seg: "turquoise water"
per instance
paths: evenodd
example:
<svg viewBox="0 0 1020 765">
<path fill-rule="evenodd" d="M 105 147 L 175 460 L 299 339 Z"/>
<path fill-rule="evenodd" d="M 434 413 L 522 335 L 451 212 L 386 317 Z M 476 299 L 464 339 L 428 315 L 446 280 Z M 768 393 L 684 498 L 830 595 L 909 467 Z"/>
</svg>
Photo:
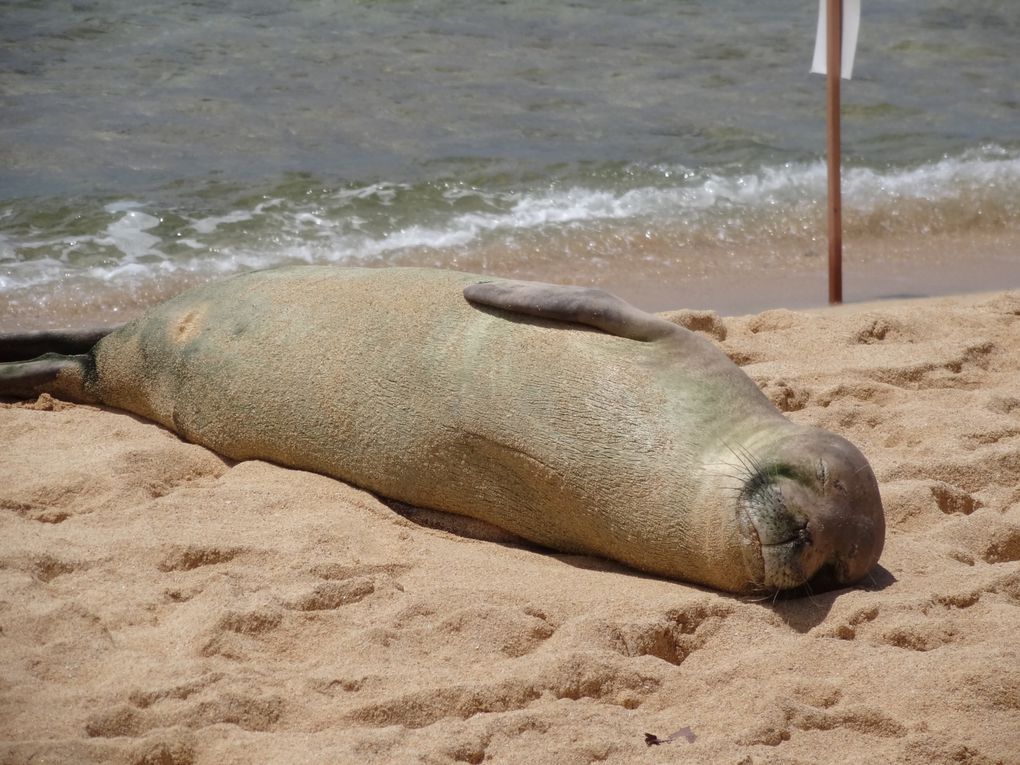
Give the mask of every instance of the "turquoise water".
<svg viewBox="0 0 1020 765">
<path fill-rule="evenodd" d="M 794 266 L 824 251 L 824 77 L 809 75 L 817 3 L 649 0 L 630 2 L 224 2 L 156 3 L 146 0 L 0 3 L 0 326 L 42 326 L 97 312 L 126 314 L 194 283 L 242 270 L 295 262 L 439 265 L 531 278 L 632 286 L 771 263 Z M 1011 0 L 865 4 L 854 80 L 844 85 L 846 244 L 887 242 L 891 253 L 903 241 L 971 236 L 1012 244 L 1020 231 L 1020 5 Z"/>
</svg>

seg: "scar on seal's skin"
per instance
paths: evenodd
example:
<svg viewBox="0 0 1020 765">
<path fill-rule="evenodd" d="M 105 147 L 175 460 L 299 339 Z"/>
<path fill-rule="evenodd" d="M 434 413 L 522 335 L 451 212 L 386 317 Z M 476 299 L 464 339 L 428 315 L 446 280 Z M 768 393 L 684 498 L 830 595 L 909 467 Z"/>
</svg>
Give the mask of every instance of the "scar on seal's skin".
<svg viewBox="0 0 1020 765">
<path fill-rule="evenodd" d="M 174 338 L 177 343 L 184 343 L 190 341 L 199 334 L 204 317 L 206 312 L 204 307 L 188 311 L 177 323 L 175 329 Z"/>
</svg>

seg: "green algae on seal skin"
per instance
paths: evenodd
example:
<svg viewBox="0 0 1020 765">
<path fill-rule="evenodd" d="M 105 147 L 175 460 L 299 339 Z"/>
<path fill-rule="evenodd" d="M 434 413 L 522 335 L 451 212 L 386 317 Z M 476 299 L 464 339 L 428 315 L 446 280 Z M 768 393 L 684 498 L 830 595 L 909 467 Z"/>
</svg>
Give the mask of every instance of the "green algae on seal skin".
<svg viewBox="0 0 1020 765">
<path fill-rule="evenodd" d="M 877 561 L 884 536 L 884 516 L 875 478 L 859 450 L 835 434 L 794 424 L 781 414 L 742 370 L 708 340 L 600 290 L 491 279 L 458 272 L 409 268 L 369 269 L 299 266 L 249 273 L 185 292 L 100 340 L 87 354 L 49 358 L 41 375 L 15 364 L 0 366 L 0 396 L 46 393 L 99 402 L 145 416 L 231 459 L 258 459 L 324 473 L 406 504 L 472 516 L 552 549 L 609 557 L 646 572 L 735 592 L 766 592 L 797 587 L 827 568 L 841 585 L 860 580 Z"/>
</svg>

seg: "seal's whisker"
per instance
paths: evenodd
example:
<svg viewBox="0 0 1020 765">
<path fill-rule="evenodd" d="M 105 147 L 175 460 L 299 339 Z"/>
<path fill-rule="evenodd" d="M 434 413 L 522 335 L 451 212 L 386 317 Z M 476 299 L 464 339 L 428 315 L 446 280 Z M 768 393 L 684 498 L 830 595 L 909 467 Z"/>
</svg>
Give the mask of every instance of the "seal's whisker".
<svg viewBox="0 0 1020 765">
<path fill-rule="evenodd" d="M 730 488 L 731 493 L 730 499 L 738 500 L 745 495 L 748 482 L 757 472 L 752 462 L 748 462 L 749 455 L 741 453 L 728 442 L 724 440 L 722 442 L 725 447 L 736 459 L 739 464 L 735 465 L 729 462 L 717 462 L 713 464 L 717 467 L 724 468 L 719 470 L 718 473 L 735 484 Z"/>
<path fill-rule="evenodd" d="M 805 594 L 811 604 L 816 607 L 820 605 L 814 596 L 815 594 L 809 580 L 804 583 Z"/>
<path fill-rule="evenodd" d="M 866 462 L 856 469 L 853 474 L 855 476 L 862 472 L 866 469 L 870 469 L 870 465 Z"/>
<path fill-rule="evenodd" d="M 739 451 L 726 442 L 726 445 L 738 460 L 749 470 L 751 475 L 764 472 L 764 463 L 757 458 L 743 445 L 738 446 Z"/>
<path fill-rule="evenodd" d="M 747 470 L 746 466 L 736 466 L 729 462 L 721 462 L 707 463 L 716 468 L 717 468 L 720 475 L 737 479 L 743 481 L 749 477 L 745 471 Z M 730 472 L 731 470 L 736 472 Z"/>
<path fill-rule="evenodd" d="M 769 599 L 772 595 L 766 590 L 761 590 L 761 585 L 758 583 L 750 580 L 746 580 L 746 584 L 750 585 L 753 592 L 745 594 L 742 598 L 747 602 L 758 603 Z"/>
<path fill-rule="evenodd" d="M 715 463 L 716 472 L 723 480 L 723 484 L 720 488 L 721 492 L 731 501 L 737 501 L 745 495 L 748 476 L 739 469 L 734 470 L 734 466 L 729 463 Z"/>
<path fill-rule="evenodd" d="M 745 482 L 762 472 L 762 467 L 750 452 L 744 447 L 735 448 L 729 442 L 724 440 L 723 444 L 737 460 L 746 472 L 741 478 Z"/>
<path fill-rule="evenodd" d="M 753 474 L 761 471 L 762 465 L 746 447 L 739 445 L 739 453 L 731 448 L 734 453 Z"/>
</svg>

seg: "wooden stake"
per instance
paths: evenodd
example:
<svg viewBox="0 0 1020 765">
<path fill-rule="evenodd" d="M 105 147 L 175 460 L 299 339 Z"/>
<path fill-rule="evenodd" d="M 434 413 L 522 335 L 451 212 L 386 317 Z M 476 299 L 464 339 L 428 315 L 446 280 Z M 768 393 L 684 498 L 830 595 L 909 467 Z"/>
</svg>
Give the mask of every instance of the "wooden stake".
<svg viewBox="0 0 1020 765">
<path fill-rule="evenodd" d="M 842 23 L 842 0 L 828 0 L 827 11 L 827 141 L 828 167 L 828 232 L 829 254 L 829 304 L 842 304 L 842 235 L 841 212 L 841 159 L 840 98 Z"/>
</svg>

